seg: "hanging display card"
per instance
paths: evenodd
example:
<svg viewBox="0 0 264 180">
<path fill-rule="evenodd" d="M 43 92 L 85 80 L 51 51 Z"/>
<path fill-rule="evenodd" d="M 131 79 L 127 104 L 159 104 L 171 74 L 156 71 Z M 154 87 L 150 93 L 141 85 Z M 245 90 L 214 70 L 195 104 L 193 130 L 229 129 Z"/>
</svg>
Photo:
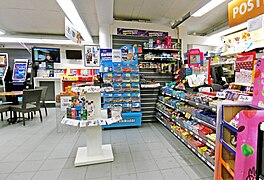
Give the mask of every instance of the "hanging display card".
<svg viewBox="0 0 264 180">
<path fill-rule="evenodd" d="M 264 59 L 259 59 L 257 62 L 255 74 L 254 79 L 254 86 L 253 97 L 252 104 L 259 107 L 264 108 Z"/>
</svg>

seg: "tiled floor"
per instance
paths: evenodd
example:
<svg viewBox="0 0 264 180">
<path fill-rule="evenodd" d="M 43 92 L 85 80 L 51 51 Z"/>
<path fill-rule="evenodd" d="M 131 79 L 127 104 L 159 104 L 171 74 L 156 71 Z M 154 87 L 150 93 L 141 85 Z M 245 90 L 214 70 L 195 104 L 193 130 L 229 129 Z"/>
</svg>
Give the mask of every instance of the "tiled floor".
<svg viewBox="0 0 264 180">
<path fill-rule="evenodd" d="M 49 116 L 44 118 L 44 122 L 40 124 L 38 114 L 33 121 L 27 121 L 25 127 L 20 123 L 8 126 L 6 122 L 0 122 L 0 180 L 57 180 L 123 180 L 184 180 L 201 179 L 206 180 L 213 179 L 213 171 L 206 166 L 181 143 L 162 126 L 158 123 L 144 123 L 140 128 L 116 129 L 103 131 L 103 143 L 111 143 L 114 151 L 114 162 L 80 167 L 74 167 L 74 158 L 76 154 L 77 147 L 86 145 L 86 138 L 84 129 L 71 128 L 60 125 L 56 127 L 55 109 L 49 109 Z"/>
</svg>

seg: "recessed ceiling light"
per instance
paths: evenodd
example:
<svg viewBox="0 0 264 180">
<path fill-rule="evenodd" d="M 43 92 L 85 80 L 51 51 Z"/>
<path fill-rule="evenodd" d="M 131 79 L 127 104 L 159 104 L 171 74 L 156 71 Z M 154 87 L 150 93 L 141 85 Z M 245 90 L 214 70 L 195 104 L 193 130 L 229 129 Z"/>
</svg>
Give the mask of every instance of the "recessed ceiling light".
<svg viewBox="0 0 264 180">
<path fill-rule="evenodd" d="M 226 0 L 212 0 L 210 1 L 194 13 L 190 16 L 196 17 L 200 17 L 207 13 L 216 7 L 224 2 Z"/>
</svg>

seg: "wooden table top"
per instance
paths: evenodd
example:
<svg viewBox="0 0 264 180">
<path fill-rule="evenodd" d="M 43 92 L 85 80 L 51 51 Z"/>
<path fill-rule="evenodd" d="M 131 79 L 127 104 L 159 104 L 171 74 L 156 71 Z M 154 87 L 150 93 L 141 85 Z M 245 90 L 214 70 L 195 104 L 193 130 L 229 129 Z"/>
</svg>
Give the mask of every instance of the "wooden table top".
<svg viewBox="0 0 264 180">
<path fill-rule="evenodd" d="M 9 92 L 0 92 L 0 96 L 18 96 L 23 95 L 23 91 L 13 91 Z"/>
</svg>

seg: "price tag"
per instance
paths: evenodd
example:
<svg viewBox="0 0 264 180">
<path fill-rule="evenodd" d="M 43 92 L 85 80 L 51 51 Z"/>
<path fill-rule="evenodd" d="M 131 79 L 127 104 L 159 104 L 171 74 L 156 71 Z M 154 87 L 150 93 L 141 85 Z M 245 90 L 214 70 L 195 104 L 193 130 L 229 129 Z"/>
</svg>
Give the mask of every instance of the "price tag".
<svg viewBox="0 0 264 180">
<path fill-rule="evenodd" d="M 195 152 L 195 151 L 192 147 L 192 151 Z"/>
<path fill-rule="evenodd" d="M 252 96 L 239 95 L 238 101 L 245 102 L 251 102 L 253 98 Z"/>
<path fill-rule="evenodd" d="M 203 157 L 200 158 L 204 161 L 205 161 L 205 158 Z"/>
<path fill-rule="evenodd" d="M 216 108 L 212 108 L 212 111 L 216 111 Z"/>
<path fill-rule="evenodd" d="M 187 144 L 188 148 L 192 148 L 190 147 L 192 146 L 188 145 Z"/>
<path fill-rule="evenodd" d="M 192 115 L 191 114 L 187 112 L 185 115 L 185 118 L 190 119 Z"/>
<path fill-rule="evenodd" d="M 87 125 L 87 121 L 81 121 L 80 123 L 80 127 L 86 127 Z"/>
<path fill-rule="evenodd" d="M 226 98 L 226 93 L 224 92 L 217 92 L 216 95 L 216 97 L 221 98 Z"/>
<path fill-rule="evenodd" d="M 201 158 L 201 156 L 198 152 L 198 157 Z"/>
<path fill-rule="evenodd" d="M 78 126 L 80 121 L 76 120 L 74 121 L 73 121 L 72 125 L 77 127 Z"/>
</svg>

